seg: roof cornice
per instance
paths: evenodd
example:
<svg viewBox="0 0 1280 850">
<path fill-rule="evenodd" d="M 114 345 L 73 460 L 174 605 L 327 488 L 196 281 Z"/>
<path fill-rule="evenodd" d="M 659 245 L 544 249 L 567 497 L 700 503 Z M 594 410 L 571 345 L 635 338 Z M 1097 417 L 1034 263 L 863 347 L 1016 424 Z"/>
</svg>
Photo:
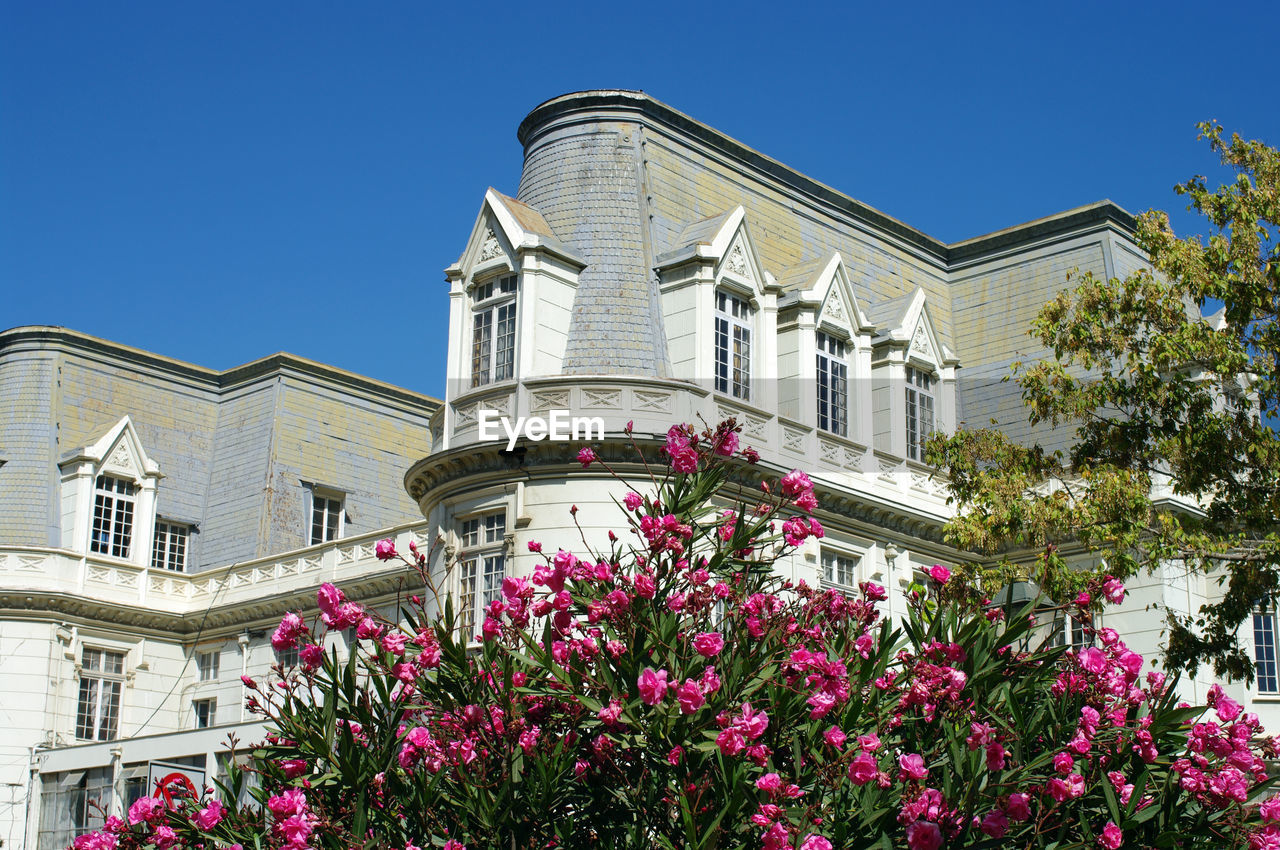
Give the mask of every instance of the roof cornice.
<svg viewBox="0 0 1280 850">
<path fill-rule="evenodd" d="M 223 371 L 207 368 L 58 326 L 22 326 L 0 332 L 0 355 L 25 350 L 50 350 L 83 354 L 153 372 L 217 393 L 224 392 L 265 377 L 289 373 L 345 388 L 370 397 L 393 401 L 430 412 L 443 403 L 438 399 L 285 352 L 278 353 Z"/>
<path fill-rule="evenodd" d="M 968 263 L 1010 248 L 1046 240 L 1106 223 L 1130 238 L 1137 227 L 1135 217 L 1109 199 L 959 242 L 949 244 L 928 235 L 868 205 L 811 178 L 638 90 L 596 90 L 571 93 L 550 99 L 535 107 L 520 124 L 516 136 L 527 151 L 543 135 L 559 127 L 599 120 L 630 120 L 650 123 L 688 137 L 747 168 L 814 200 L 819 204 L 838 211 L 918 249 L 948 267 L 957 263 Z"/>
</svg>

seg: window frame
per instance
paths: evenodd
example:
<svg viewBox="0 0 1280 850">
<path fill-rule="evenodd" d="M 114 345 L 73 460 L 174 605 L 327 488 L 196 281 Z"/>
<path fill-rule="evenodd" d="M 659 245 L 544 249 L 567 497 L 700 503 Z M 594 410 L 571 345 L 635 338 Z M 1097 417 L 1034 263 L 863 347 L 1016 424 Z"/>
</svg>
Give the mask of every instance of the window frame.
<svg viewBox="0 0 1280 850">
<path fill-rule="evenodd" d="M 518 339 L 519 274 L 506 273 L 475 284 L 471 291 L 471 328 L 470 332 L 471 366 L 470 386 L 472 389 L 514 379 Z M 482 326 L 486 335 L 481 339 Z"/>
<path fill-rule="evenodd" d="M 89 552 L 93 554 L 128 560 L 132 551 L 133 535 L 136 530 L 138 498 L 140 489 L 137 482 L 117 475 L 100 473 L 94 478 L 93 505 L 91 514 Z"/>
<path fill-rule="evenodd" d="M 211 728 L 217 725 L 217 697 L 203 697 L 192 700 L 193 724 L 193 729 L 204 729 Z"/>
<path fill-rule="evenodd" d="M 716 288 L 714 296 L 714 315 L 712 345 L 714 386 L 716 391 L 747 402 L 751 400 L 753 334 L 755 313 L 749 298 L 723 288 Z"/>
<path fill-rule="evenodd" d="M 155 569 L 163 569 L 175 572 L 186 573 L 190 548 L 191 524 L 157 517 L 153 534 L 150 568 Z"/>
<path fill-rule="evenodd" d="M 332 491 L 312 489 L 310 496 L 308 532 L 308 546 L 316 546 L 342 539 L 345 529 L 346 494 Z M 320 536 L 317 540 L 317 527 L 320 530 Z M 322 521 L 317 525 L 318 518 Z"/>
<path fill-rule="evenodd" d="M 929 438 L 937 429 L 937 393 L 938 375 L 933 371 L 909 364 L 905 368 L 904 420 L 903 424 L 907 459 L 921 463 L 925 463 L 925 446 Z"/>
<path fill-rule="evenodd" d="M 1253 642 L 1253 652 L 1255 668 L 1255 679 L 1254 690 L 1260 695 L 1280 697 L 1280 663 L 1277 659 L 1277 618 L 1275 608 L 1259 606 L 1252 614 Z M 1260 658 L 1262 649 L 1269 649 L 1269 658 Z M 1264 635 L 1269 639 L 1264 642 L 1259 641 L 1260 635 Z"/>
<path fill-rule="evenodd" d="M 815 388 L 816 424 L 818 429 L 847 439 L 850 415 L 850 400 L 848 376 L 849 361 L 846 354 L 851 346 L 849 342 L 819 329 L 815 334 L 816 361 L 815 366 Z"/>
<path fill-rule="evenodd" d="M 124 687 L 126 676 L 127 651 L 82 644 L 78 678 L 75 732 L 77 741 L 105 741 L 118 740 Z M 117 662 L 110 665 L 112 669 L 106 669 L 108 661 Z M 86 687 L 95 682 L 97 687 Z"/>
<path fill-rule="evenodd" d="M 196 651 L 195 658 L 197 673 L 197 681 L 201 683 L 220 681 L 220 665 L 221 649 Z M 206 663 L 209 659 L 213 659 L 211 664 Z"/>
<path fill-rule="evenodd" d="M 819 585 L 824 590 L 835 590 L 846 595 L 856 594 L 858 590 L 858 576 L 863 560 L 862 555 L 844 550 L 827 547 L 821 547 L 819 551 L 818 565 L 819 571 Z M 840 575 L 840 562 L 847 562 L 847 576 Z M 828 578 L 828 566 L 836 567 L 835 578 Z M 849 578 L 848 584 L 838 580 L 843 577 Z M 829 559 L 835 562 L 829 565 Z"/>
<path fill-rule="evenodd" d="M 501 509 L 480 511 L 457 518 L 459 547 L 458 562 L 458 613 L 461 632 L 468 642 L 472 641 L 484 621 L 485 611 L 491 602 L 501 598 L 502 581 L 507 575 L 507 510 Z"/>
</svg>

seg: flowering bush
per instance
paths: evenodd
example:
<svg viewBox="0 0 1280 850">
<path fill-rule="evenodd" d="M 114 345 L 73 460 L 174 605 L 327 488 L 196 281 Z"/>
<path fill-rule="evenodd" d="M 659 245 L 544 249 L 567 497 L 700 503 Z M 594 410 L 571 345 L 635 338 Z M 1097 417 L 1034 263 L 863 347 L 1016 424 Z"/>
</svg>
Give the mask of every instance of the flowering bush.
<svg viewBox="0 0 1280 850">
<path fill-rule="evenodd" d="M 620 500 L 631 541 L 610 534 L 608 551 L 542 553 L 531 576 L 506 577 L 474 640 L 460 635 L 460 617 L 422 551 L 400 555 L 388 540 L 376 547 L 380 559 L 403 558 L 418 569 L 427 591 L 411 599 L 399 623 L 384 621 L 328 584 L 318 593 L 318 621 L 287 613 L 272 639 L 277 648 L 300 647 L 300 668 L 277 683 L 248 682 L 250 706 L 276 729 L 219 791 L 172 813 L 146 799 L 99 832 L 77 839 L 76 847 L 446 848 L 657 847 L 829 850 L 833 848 L 1052 847 L 1280 847 L 1280 798 L 1252 806 L 1265 784 L 1264 764 L 1251 747 L 1261 731 L 1255 717 L 1215 689 L 1208 710 L 1178 705 L 1171 686 L 1108 629 L 1090 630 L 1096 645 L 1078 651 L 1047 647 L 1030 611 L 971 605 L 941 565 L 908 592 L 909 611 L 897 628 L 881 615 L 885 590 L 867 582 L 856 597 L 783 580 L 773 570 L 775 559 L 823 533 L 812 482 L 796 470 L 752 493 L 733 490 L 728 473 L 758 459 L 729 422 L 699 434 L 686 425 L 671 429 L 663 449 L 666 465 L 646 496 L 628 487 Z M 361 641 L 348 658 L 323 648 L 325 631 L 353 628 Z M 1110 584 L 1093 588 L 1077 604 L 1124 593 Z M 604 464 L 594 452 L 583 451 L 580 463 Z"/>
</svg>

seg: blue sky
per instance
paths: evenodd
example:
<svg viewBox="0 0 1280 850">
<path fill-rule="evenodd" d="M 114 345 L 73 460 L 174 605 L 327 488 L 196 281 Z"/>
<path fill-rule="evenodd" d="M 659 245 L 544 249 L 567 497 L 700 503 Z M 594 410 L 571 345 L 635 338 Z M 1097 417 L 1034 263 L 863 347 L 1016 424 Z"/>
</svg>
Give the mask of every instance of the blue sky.
<svg viewBox="0 0 1280 850">
<path fill-rule="evenodd" d="M 220 369 L 283 349 L 426 393 L 443 392 L 446 298 L 442 272 L 459 254 L 488 185 L 514 194 L 522 156 L 514 131 L 527 111 L 553 95 L 589 88 L 638 88 L 747 144 L 938 238 L 957 241 L 1106 197 L 1133 211 L 1169 208 L 1179 232 L 1204 230 L 1170 189 L 1193 174 L 1223 175 L 1193 126 L 1210 117 L 1249 137 L 1280 145 L 1273 44 L 1280 12 L 1268 3 L 883 4 L 499 3 L 431 5 L 424 3 L 9 3 L 0 4 L 0 327 L 52 323 Z"/>
</svg>

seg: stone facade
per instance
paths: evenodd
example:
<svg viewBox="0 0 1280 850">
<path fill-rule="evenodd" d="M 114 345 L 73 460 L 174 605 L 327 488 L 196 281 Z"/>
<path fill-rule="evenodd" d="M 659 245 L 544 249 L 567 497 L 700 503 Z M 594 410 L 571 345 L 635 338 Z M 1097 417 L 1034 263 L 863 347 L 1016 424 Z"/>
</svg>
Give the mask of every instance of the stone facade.
<svg viewBox="0 0 1280 850">
<path fill-rule="evenodd" d="M 0 333 L 0 681 L 7 733 L 0 745 L 0 772 L 8 798 L 0 801 L 0 839 L 9 847 L 61 847 L 87 821 L 83 802 L 97 782 L 118 791 L 107 803 L 117 810 L 145 785 L 146 767 L 154 761 L 194 765 L 212 780 L 230 728 L 244 741 L 261 732 L 246 720 L 240 674 L 263 676 L 277 659 L 266 639 L 286 607 L 312 608 L 318 583 L 337 580 L 379 606 L 412 577 L 374 559 L 373 542 L 388 535 L 427 546 L 430 541 L 417 508 L 399 482 L 405 467 L 431 449 L 429 421 L 437 400 L 283 353 L 221 373 L 58 328 L 26 327 Z M 103 476 L 122 482 L 132 494 L 127 531 L 96 518 Z M 313 540 L 311 516 L 317 494 L 341 506 L 336 538 Z M 89 678 L 119 689 L 109 721 L 100 702 L 88 712 L 83 684 Z M 122 659 L 119 669 L 97 676 L 86 650 Z M 85 719 L 107 722 L 87 731 Z"/>
</svg>

